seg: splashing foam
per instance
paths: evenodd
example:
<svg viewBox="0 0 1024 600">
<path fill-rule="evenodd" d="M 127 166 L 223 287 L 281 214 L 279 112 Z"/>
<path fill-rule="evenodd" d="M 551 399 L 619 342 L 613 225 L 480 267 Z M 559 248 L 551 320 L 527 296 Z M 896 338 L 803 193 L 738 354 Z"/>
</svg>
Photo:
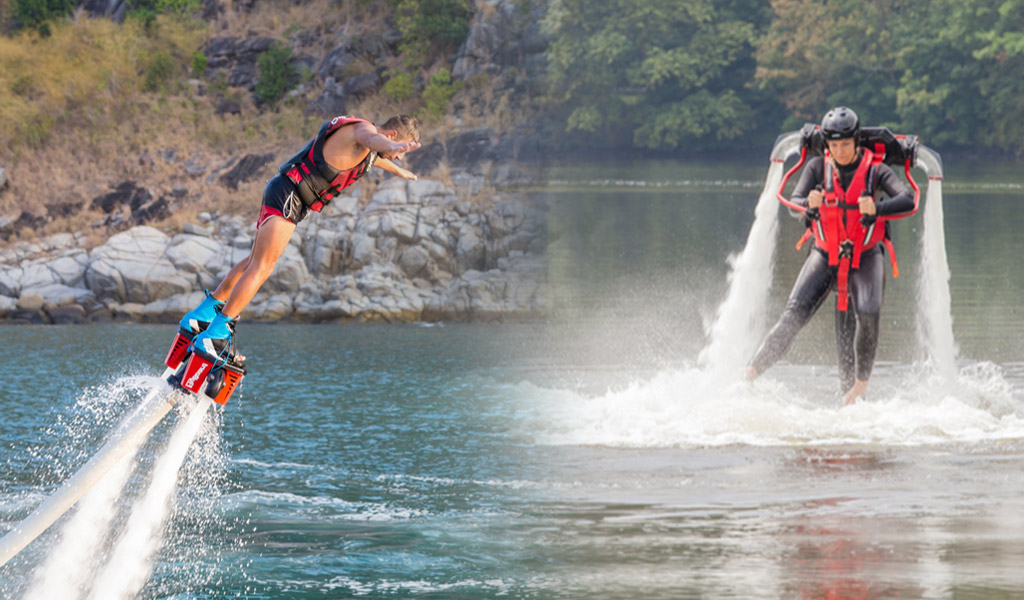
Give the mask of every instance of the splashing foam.
<svg viewBox="0 0 1024 600">
<path fill-rule="evenodd" d="M 952 387 L 946 377 L 908 373 L 907 380 L 887 397 L 842 407 L 835 397 L 809 398 L 804 386 L 797 387 L 767 376 L 753 383 L 723 381 L 696 367 L 659 374 L 647 381 L 593 398 L 570 391 L 544 391 L 539 394 L 545 419 L 538 419 L 539 442 L 552 445 L 608 445 L 614 447 L 837 445 L 837 444 L 919 445 L 1024 438 L 1024 412 L 999 367 L 985 362 L 963 369 Z M 799 375 L 793 385 L 807 378 L 806 372 Z"/>
</svg>

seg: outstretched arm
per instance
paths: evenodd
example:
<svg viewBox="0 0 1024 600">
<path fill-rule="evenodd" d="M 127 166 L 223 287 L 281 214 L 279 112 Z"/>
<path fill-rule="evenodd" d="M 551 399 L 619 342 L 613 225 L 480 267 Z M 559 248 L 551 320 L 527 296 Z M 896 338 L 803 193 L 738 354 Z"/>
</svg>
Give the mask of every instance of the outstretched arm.
<svg viewBox="0 0 1024 600">
<path fill-rule="evenodd" d="M 385 135 L 377 130 L 374 126 L 367 123 L 360 122 L 356 124 L 355 137 L 356 141 L 360 144 L 379 154 L 402 154 L 419 148 L 420 144 L 413 142 L 398 143 L 391 140 Z"/>
<path fill-rule="evenodd" d="M 383 157 L 378 157 L 374 164 L 384 170 L 403 178 L 403 179 L 417 181 L 417 176 L 413 173 L 399 166 L 393 162 Z"/>
</svg>

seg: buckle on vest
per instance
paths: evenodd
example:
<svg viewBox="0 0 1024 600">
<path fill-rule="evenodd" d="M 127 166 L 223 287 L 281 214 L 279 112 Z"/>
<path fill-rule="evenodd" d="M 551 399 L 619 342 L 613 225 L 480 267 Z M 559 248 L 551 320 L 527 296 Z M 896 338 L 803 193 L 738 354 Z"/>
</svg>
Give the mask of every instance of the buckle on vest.
<svg viewBox="0 0 1024 600">
<path fill-rule="evenodd" d="M 850 240 L 846 240 L 840 243 L 839 252 L 839 257 L 852 257 L 854 252 L 854 243 Z"/>
<path fill-rule="evenodd" d="M 838 197 L 833 195 L 831 201 L 827 195 L 823 199 L 823 205 L 832 208 L 838 207 L 839 203 Z"/>
</svg>

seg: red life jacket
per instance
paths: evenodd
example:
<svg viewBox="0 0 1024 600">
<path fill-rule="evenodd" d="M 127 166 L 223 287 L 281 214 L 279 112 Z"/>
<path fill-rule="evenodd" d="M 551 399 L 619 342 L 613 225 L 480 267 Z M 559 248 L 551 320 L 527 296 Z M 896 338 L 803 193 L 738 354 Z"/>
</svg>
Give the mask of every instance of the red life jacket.
<svg viewBox="0 0 1024 600">
<path fill-rule="evenodd" d="M 885 244 L 893 265 L 894 277 L 898 277 L 898 268 L 890 239 L 886 239 L 885 217 L 878 217 L 867 226 L 862 226 L 858 200 L 863 196 L 874 197 L 877 166 L 884 160 L 884 150 L 876 154 L 864 147 L 860 161 L 848 188 L 844 191 L 837 171 L 834 167 L 828 151 L 824 155 L 824 179 L 825 186 L 823 202 L 819 210 L 819 217 L 798 244 L 798 249 L 812 232 L 817 247 L 828 254 L 828 265 L 838 267 L 837 278 L 837 310 L 846 311 L 848 306 L 848 282 L 850 269 L 859 269 L 862 253 L 881 243 Z"/>
<path fill-rule="evenodd" d="M 368 121 L 350 116 L 339 116 L 323 124 L 314 138 L 294 156 L 279 167 L 279 172 L 295 184 L 300 198 L 306 207 L 313 211 L 318 212 L 343 190 L 357 181 L 371 168 L 377 157 L 377 153 L 371 152 L 357 166 L 344 170 L 338 170 L 326 162 L 323 152 L 327 138 L 343 126 L 361 122 L 370 123 Z"/>
</svg>

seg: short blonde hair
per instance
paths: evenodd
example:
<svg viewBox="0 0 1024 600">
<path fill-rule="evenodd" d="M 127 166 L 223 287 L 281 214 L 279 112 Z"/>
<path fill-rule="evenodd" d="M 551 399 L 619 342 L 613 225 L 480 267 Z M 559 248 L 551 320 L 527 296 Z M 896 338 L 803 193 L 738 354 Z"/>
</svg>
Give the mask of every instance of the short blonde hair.
<svg viewBox="0 0 1024 600">
<path fill-rule="evenodd" d="M 397 132 L 399 139 L 409 139 L 414 142 L 418 143 L 420 138 L 419 129 L 419 122 L 417 118 L 411 115 L 405 114 L 399 114 L 388 119 L 380 128 L 383 130 L 393 130 Z"/>
</svg>

